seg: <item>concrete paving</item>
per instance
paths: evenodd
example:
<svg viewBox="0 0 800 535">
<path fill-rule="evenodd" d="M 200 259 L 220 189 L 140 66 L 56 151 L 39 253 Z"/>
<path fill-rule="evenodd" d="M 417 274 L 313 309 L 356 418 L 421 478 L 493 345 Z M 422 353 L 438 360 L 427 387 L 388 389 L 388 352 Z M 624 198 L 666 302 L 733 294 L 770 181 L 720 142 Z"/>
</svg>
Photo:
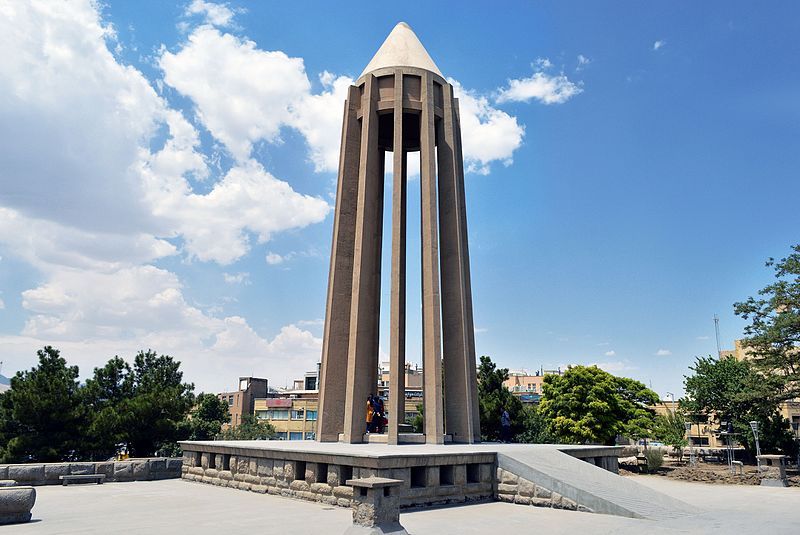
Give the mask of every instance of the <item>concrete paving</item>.
<svg viewBox="0 0 800 535">
<path fill-rule="evenodd" d="M 350 526 L 351 512 L 346 509 L 176 480 L 148 482 L 116 483 L 96 485 L 38 487 L 32 523 L 3 527 L 1 533 L 38 534 L 92 534 L 177 533 L 212 534 L 239 532 L 269 534 L 341 534 Z M 473 505 L 403 512 L 400 521 L 412 535 L 511 533 L 520 532 L 609 534 L 642 533 L 767 533 L 775 535 L 800 533 L 800 488 L 782 488 L 710 485 L 669 480 L 659 476 L 638 476 L 631 478 L 645 486 L 696 506 L 699 514 L 659 521 L 625 518 L 616 516 L 549 509 L 495 502 Z"/>
</svg>

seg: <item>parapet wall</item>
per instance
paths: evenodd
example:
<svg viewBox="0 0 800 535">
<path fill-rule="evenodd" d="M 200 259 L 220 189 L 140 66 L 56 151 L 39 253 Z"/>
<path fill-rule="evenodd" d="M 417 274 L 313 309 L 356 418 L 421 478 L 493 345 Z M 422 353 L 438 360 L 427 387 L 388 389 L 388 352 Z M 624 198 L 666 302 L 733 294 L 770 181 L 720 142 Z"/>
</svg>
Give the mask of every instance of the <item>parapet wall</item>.
<svg viewBox="0 0 800 535">
<path fill-rule="evenodd" d="M 345 484 L 346 480 L 373 477 L 381 477 L 403 480 L 403 485 L 398 489 L 400 507 L 450 504 L 493 499 L 495 492 L 495 455 L 491 453 L 477 453 L 469 455 L 444 455 L 436 456 L 414 455 L 380 458 L 305 452 L 274 451 L 266 449 L 242 448 L 190 443 L 183 443 L 184 459 L 183 478 L 187 480 L 261 493 L 265 493 L 347 507 L 352 506 L 353 488 Z"/>
<path fill-rule="evenodd" d="M 106 482 L 148 481 L 181 477 L 182 458 L 140 458 L 123 461 L 46 463 L 16 464 L 0 465 L 0 480 L 14 480 L 19 485 L 27 485 L 31 486 L 61 484 L 60 476 L 69 475 L 83 475 L 104 474 Z"/>
</svg>

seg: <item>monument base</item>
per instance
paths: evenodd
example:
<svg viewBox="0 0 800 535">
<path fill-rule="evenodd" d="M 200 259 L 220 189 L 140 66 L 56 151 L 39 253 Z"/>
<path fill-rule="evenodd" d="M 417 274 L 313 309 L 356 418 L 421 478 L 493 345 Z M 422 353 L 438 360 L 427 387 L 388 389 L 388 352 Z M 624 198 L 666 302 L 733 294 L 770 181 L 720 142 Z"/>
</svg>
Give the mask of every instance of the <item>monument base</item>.
<svg viewBox="0 0 800 535">
<path fill-rule="evenodd" d="M 494 500 L 504 485 L 498 475 L 498 451 L 522 451 L 534 448 L 561 450 L 573 457 L 584 458 L 592 464 L 613 472 L 617 471 L 617 456 L 621 449 L 616 447 L 501 444 L 488 443 L 472 445 L 450 444 L 441 445 L 413 444 L 408 445 L 325 443 L 313 441 L 219 441 L 197 442 L 181 442 L 184 457 L 182 478 L 192 481 L 348 507 L 352 505 L 353 487 L 346 484 L 346 480 L 374 477 L 402 480 L 403 484 L 397 489 L 400 508 Z"/>
</svg>

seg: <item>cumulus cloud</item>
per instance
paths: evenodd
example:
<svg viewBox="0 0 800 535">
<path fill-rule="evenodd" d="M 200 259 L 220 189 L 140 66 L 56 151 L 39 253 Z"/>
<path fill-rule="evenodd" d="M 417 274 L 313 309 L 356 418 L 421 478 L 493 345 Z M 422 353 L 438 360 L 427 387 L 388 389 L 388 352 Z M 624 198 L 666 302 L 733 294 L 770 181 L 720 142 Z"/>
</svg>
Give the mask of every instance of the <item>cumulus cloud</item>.
<svg viewBox="0 0 800 535">
<path fill-rule="evenodd" d="M 616 352 L 613 350 L 609 350 L 604 353 L 604 356 L 608 357 L 612 357 L 616 355 Z"/>
<path fill-rule="evenodd" d="M 576 72 L 579 71 L 583 70 L 583 68 L 587 65 L 591 63 L 591 59 L 581 54 L 580 53 L 577 57 L 577 61 Z"/>
<path fill-rule="evenodd" d="M 664 47 L 666 45 L 666 41 L 664 40 L 658 40 L 654 42 L 652 49 L 653 51 L 657 51 Z"/>
<path fill-rule="evenodd" d="M 149 347 L 174 354 L 186 364 L 187 376 L 212 386 L 225 366 L 255 370 L 299 362 L 299 370 L 313 365 L 319 356 L 320 341 L 298 327 L 287 325 L 271 339 L 261 336 L 240 316 L 218 317 L 215 307 L 203 308 L 188 300 L 178 274 L 152 264 L 160 259 L 182 253 L 197 260 L 231 263 L 248 253 L 253 241 L 264 242 L 283 230 L 303 227 L 323 220 L 331 207 L 323 200 L 297 192 L 245 153 L 198 193 L 191 182 L 212 179 L 207 156 L 201 150 L 197 128 L 161 96 L 139 70 L 119 63 L 109 49 L 114 30 L 102 22 L 96 2 L 77 1 L 69 3 L 9 3 L 0 19 L 0 43 L 5 59 L 0 64 L 0 181 L 4 186 L 0 205 L 0 243 L 8 253 L 30 264 L 37 282 L 20 294 L 27 318 L 20 334 L 0 337 L 0 348 L 11 366 L 26 367 L 38 345 L 55 344 L 90 371 L 105 358 Z M 222 25 L 231 21 L 211 4 L 194 2 L 211 23 Z M 234 126 L 219 129 L 235 147 L 258 136 L 241 136 Z M 262 352 L 245 354 L 236 348 L 263 348 Z"/>
<path fill-rule="evenodd" d="M 185 15 L 189 16 L 198 15 L 202 16 L 204 21 L 208 24 L 222 27 L 231 26 L 236 12 L 226 3 L 213 3 L 202 0 L 194 0 L 185 8 Z"/>
<path fill-rule="evenodd" d="M 508 86 L 499 90 L 496 99 L 498 103 L 511 102 L 528 102 L 533 99 L 548 105 L 553 104 L 562 104 L 583 91 L 581 84 L 570 81 L 564 73 L 552 74 L 548 72 L 554 65 L 546 58 L 539 58 L 532 65 L 535 71 L 530 77 L 508 80 Z M 589 62 L 582 54 L 579 58 L 579 67 Z"/>
<path fill-rule="evenodd" d="M 654 354 L 657 356 L 667 356 L 672 355 L 672 352 L 670 350 L 666 349 L 660 349 Z"/>
<path fill-rule="evenodd" d="M 521 146 L 524 133 L 524 126 L 520 125 L 516 118 L 503 111 L 492 106 L 487 98 L 465 88 L 458 81 L 450 79 L 455 95 L 459 100 L 463 150 L 466 171 L 482 174 L 489 174 L 491 162 L 498 161 L 509 166 L 513 160 L 513 152 Z"/>
</svg>

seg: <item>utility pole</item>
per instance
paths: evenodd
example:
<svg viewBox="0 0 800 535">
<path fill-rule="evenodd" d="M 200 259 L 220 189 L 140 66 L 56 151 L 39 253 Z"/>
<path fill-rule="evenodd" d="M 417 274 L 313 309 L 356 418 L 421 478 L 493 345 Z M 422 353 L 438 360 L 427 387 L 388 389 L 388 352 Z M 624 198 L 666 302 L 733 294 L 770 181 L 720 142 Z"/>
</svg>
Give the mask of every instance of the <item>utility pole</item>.
<svg viewBox="0 0 800 535">
<path fill-rule="evenodd" d="M 717 352 L 717 358 L 721 357 L 720 356 L 721 350 L 720 339 L 719 322 L 719 318 L 717 314 L 714 314 L 713 319 L 714 319 L 715 327 L 716 342 Z"/>
</svg>

